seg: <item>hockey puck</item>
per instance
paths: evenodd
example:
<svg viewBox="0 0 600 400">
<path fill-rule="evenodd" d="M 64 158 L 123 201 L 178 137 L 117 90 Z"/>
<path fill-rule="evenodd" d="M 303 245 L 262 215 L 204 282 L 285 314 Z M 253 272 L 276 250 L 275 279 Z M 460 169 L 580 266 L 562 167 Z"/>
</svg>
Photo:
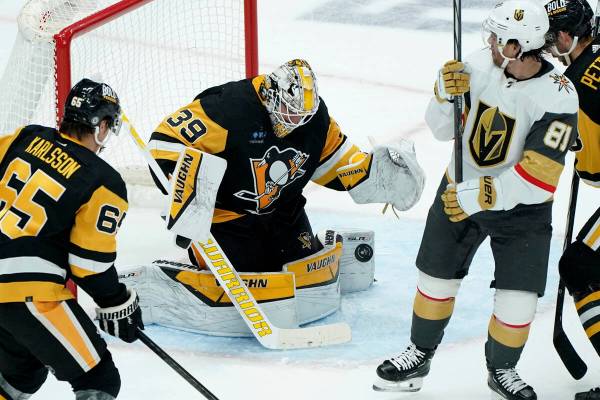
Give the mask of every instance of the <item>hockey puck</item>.
<svg viewBox="0 0 600 400">
<path fill-rule="evenodd" d="M 356 247 L 356 248 L 354 253 L 357 260 L 361 262 L 366 262 L 370 260 L 373 256 L 373 249 L 370 245 L 366 244 L 361 244 Z"/>
</svg>

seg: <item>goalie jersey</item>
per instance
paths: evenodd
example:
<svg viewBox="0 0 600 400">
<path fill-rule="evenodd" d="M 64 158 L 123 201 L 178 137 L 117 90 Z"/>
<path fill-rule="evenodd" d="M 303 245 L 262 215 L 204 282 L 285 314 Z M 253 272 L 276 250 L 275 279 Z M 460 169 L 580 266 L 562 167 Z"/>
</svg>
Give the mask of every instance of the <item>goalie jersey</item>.
<svg viewBox="0 0 600 400">
<path fill-rule="evenodd" d="M 13 134 L 0 137 L 0 302 L 59 301 L 74 297 L 64 284 L 70 277 L 99 304 L 117 294 L 120 289 L 114 264 L 116 256 L 116 234 L 128 208 L 125 185 L 119 174 L 104 161 L 73 138 L 48 127 L 30 125 L 19 129 Z"/>
<path fill-rule="evenodd" d="M 497 190 L 501 190 L 504 200 L 504 209 L 508 210 L 519 204 L 536 204 L 551 200 L 564 166 L 565 155 L 577 136 L 577 120 L 578 98 L 573 83 L 544 59 L 539 72 L 531 78 L 524 80 L 515 79 L 493 64 L 489 49 L 484 49 L 473 54 L 465 61 L 466 71 L 470 73 L 470 91 L 464 95 L 464 131 L 462 142 L 464 181 L 485 176 L 492 176 Z M 429 104 L 425 118 L 435 137 L 441 140 L 453 140 L 453 105 L 448 102 L 440 102 L 438 98 L 433 98 Z M 454 152 L 447 173 L 450 181 L 454 181 Z"/>
<path fill-rule="evenodd" d="M 325 102 L 321 100 L 318 110 L 309 122 L 297 128 L 284 138 L 279 138 L 274 134 L 269 116 L 263 104 L 265 76 L 261 75 L 254 78 L 233 82 L 210 88 L 199 94 L 194 101 L 166 117 L 153 133 L 149 142 L 151 153 L 168 177 L 172 173 L 181 150 L 186 146 L 219 156 L 227 160 L 227 168 L 217 195 L 213 223 L 225 222 L 249 213 L 259 215 L 272 213 L 276 210 L 283 213 L 291 212 L 304 202 L 302 190 L 310 180 L 336 190 L 346 190 L 337 177 L 336 169 L 348 164 L 351 156 L 360 151 L 357 147 L 349 142 L 334 119 L 330 117 Z"/>
<path fill-rule="evenodd" d="M 600 65 L 600 38 L 597 38 L 590 44 L 584 50 L 566 70 L 565 73 L 574 84 L 580 99 L 578 116 L 579 134 L 582 147 L 576 153 L 576 170 L 583 181 L 593 186 L 600 188 Z"/>
</svg>

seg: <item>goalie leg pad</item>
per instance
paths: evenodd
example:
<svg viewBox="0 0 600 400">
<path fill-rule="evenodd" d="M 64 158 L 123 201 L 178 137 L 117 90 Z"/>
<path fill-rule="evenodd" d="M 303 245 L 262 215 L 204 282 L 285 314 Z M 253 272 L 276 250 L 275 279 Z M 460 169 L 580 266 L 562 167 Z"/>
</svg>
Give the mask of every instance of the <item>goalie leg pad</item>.
<svg viewBox="0 0 600 400">
<path fill-rule="evenodd" d="M 308 323 L 326 317 L 339 309 L 341 302 L 341 295 L 339 282 L 340 272 L 340 260 L 342 253 L 342 237 L 332 230 L 328 230 L 318 233 L 317 238 L 324 247 L 316 253 L 298 260 L 287 263 L 283 266 L 283 271 L 293 272 L 295 276 L 298 313 L 300 324 Z"/>
<path fill-rule="evenodd" d="M 137 291 L 139 296 L 145 324 L 154 323 L 164 326 L 212 335 L 225 336 L 250 337 L 252 334 L 227 296 L 210 271 L 200 270 L 194 266 L 176 262 L 160 260 L 148 266 L 143 266 L 124 271 L 119 276 L 120 280 Z M 278 273 L 244 273 L 240 275 L 271 322 L 277 326 L 287 328 L 296 328 L 299 321 L 296 308 L 294 277 L 291 273 L 276 272 Z"/>
<path fill-rule="evenodd" d="M 357 229 L 355 230 L 349 230 L 337 231 L 343 238 L 342 254 L 340 261 L 340 285 L 342 294 L 360 291 L 368 289 L 372 284 L 374 280 L 375 265 L 374 250 L 374 231 Z"/>
</svg>

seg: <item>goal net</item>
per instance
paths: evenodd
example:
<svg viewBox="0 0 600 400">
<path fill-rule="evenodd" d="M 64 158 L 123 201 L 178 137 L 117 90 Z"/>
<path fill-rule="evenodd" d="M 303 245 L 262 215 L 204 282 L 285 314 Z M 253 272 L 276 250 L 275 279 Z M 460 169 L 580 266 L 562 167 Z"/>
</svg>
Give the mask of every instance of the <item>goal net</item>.
<svg viewBox="0 0 600 400">
<path fill-rule="evenodd" d="M 256 0 L 29 0 L 23 8 L 18 18 L 19 31 L 8 64 L 0 82 L 0 133 L 7 133 L 22 125 L 33 123 L 55 127 L 62 116 L 62 105 L 72 85 L 84 77 L 101 80 L 109 84 L 119 95 L 124 111 L 146 141 L 163 117 L 190 101 L 201 91 L 207 87 L 257 74 L 256 17 Z M 122 173 L 128 185 L 144 185 L 151 182 L 145 163 L 125 131 L 120 136 L 112 138 L 102 156 Z"/>
</svg>

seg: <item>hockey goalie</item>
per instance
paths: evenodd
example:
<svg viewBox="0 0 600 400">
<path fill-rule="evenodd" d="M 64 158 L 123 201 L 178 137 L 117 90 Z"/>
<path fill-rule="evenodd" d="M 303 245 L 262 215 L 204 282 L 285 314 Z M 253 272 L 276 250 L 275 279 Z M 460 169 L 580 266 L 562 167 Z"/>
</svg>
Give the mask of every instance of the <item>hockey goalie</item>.
<svg viewBox="0 0 600 400">
<path fill-rule="evenodd" d="M 210 231 L 271 321 L 279 327 L 295 327 L 327 316 L 339 309 L 341 293 L 368 289 L 374 278 L 374 233 L 368 230 L 324 231 L 315 236 L 304 208 L 303 188 L 311 181 L 330 189 L 347 192 L 357 204 L 388 203 L 399 210 L 407 210 L 419 200 L 424 186 L 424 174 L 417 161 L 412 143 L 405 141 L 377 146 L 369 153 L 363 152 L 345 136 L 318 94 L 317 79 L 307 61 L 295 59 L 284 64 L 271 73 L 210 88 L 202 92 L 190 103 L 164 118 L 150 138 L 149 146 L 153 157 L 170 180 L 171 188 L 164 188 L 156 178 L 157 187 L 170 196 L 166 226 L 176 235 L 176 244 L 188 250 L 189 263 L 162 261 L 124 271 L 120 279 L 138 291 L 146 323 L 153 323 L 211 334 L 241 336 L 251 333 L 189 239 L 203 240 Z"/>
</svg>

